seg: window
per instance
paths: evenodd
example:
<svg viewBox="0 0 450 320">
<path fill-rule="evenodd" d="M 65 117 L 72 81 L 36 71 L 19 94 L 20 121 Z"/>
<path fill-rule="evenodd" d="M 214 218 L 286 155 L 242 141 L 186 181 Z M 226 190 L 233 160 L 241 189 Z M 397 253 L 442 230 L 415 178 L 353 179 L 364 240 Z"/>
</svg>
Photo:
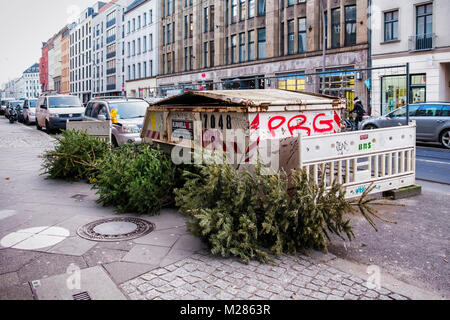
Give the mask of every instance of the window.
<svg viewBox="0 0 450 320">
<path fill-rule="evenodd" d="M 184 70 L 187 71 L 189 70 L 189 60 L 188 49 L 186 46 L 184 49 Z"/>
<path fill-rule="evenodd" d="M 246 16 L 246 0 L 239 0 L 239 20 L 241 21 L 245 20 Z"/>
<path fill-rule="evenodd" d="M 145 79 L 147 76 L 147 62 L 144 62 L 143 65 L 143 75 Z"/>
<path fill-rule="evenodd" d="M 261 28 L 259 29 L 258 30 L 258 59 L 265 59 L 266 57 L 266 30 L 265 28 Z"/>
<path fill-rule="evenodd" d="M 141 63 L 138 63 L 138 79 L 141 79 Z"/>
<path fill-rule="evenodd" d="M 406 81 L 406 75 L 399 75 L 397 76 L 386 76 L 382 77 L 382 87 L 381 89 L 382 93 L 381 106 L 382 110 L 382 114 L 386 114 L 391 112 L 398 108 L 403 107 L 406 103 L 407 98 Z"/>
<path fill-rule="evenodd" d="M 349 6 L 345 7 L 345 29 L 346 27 L 345 34 L 345 46 L 349 46 L 357 44 L 356 43 L 356 6 Z"/>
<path fill-rule="evenodd" d="M 172 53 L 167 53 L 167 72 L 168 74 L 172 73 Z"/>
<path fill-rule="evenodd" d="M 187 39 L 188 37 L 188 28 L 189 30 L 188 16 L 186 16 L 188 15 L 184 16 L 184 39 Z"/>
<path fill-rule="evenodd" d="M 167 44 L 171 44 L 172 42 L 172 24 L 168 24 L 167 27 Z"/>
<path fill-rule="evenodd" d="M 229 9 L 230 4 L 230 0 L 226 0 L 225 18 L 225 25 L 227 26 L 229 23 L 229 19 L 230 7 Z"/>
<path fill-rule="evenodd" d="M 209 22 L 209 11 L 207 6 L 205 9 L 204 7 L 204 31 L 205 33 L 208 32 Z"/>
<path fill-rule="evenodd" d="M 229 61 L 229 39 L 227 36 L 225 39 L 225 64 L 228 65 Z"/>
<path fill-rule="evenodd" d="M 232 64 L 237 62 L 236 55 L 237 40 L 237 36 L 236 35 L 232 35 L 234 36 L 231 36 L 231 62 Z"/>
<path fill-rule="evenodd" d="M 153 34 L 150 34 L 149 39 L 149 50 L 152 51 L 153 51 Z"/>
<path fill-rule="evenodd" d="M 416 74 L 410 76 L 410 103 L 426 102 L 426 74 Z"/>
<path fill-rule="evenodd" d="M 294 20 L 289 20 L 288 23 L 288 54 L 294 54 L 294 41 L 295 37 L 294 32 Z"/>
<path fill-rule="evenodd" d="M 384 13 L 384 41 L 389 41 L 398 40 L 398 30 L 399 24 L 398 26 L 399 21 L 398 16 L 399 13 L 397 9 L 397 11 L 388 12 Z"/>
<path fill-rule="evenodd" d="M 245 51 L 245 33 L 240 33 L 239 36 L 239 60 L 240 62 L 244 62 L 246 58 Z"/>
<path fill-rule="evenodd" d="M 215 14 L 214 5 L 213 5 L 211 6 L 210 7 L 210 31 L 214 32 L 215 22 Z"/>
<path fill-rule="evenodd" d="M 331 16 L 332 32 L 332 45 L 331 43 L 332 48 L 339 48 L 340 46 L 340 34 L 341 30 L 340 19 L 341 12 L 339 8 L 331 10 L 332 18 Z"/>
<path fill-rule="evenodd" d="M 214 58 L 215 54 L 215 50 L 214 41 L 210 41 L 210 49 L 209 47 L 210 53 L 210 67 L 214 67 L 215 63 L 214 64 L 215 59 Z"/>
<path fill-rule="evenodd" d="M 248 5 L 248 18 L 253 18 L 255 15 L 255 0 L 249 0 Z"/>
<path fill-rule="evenodd" d="M 285 52 L 285 41 L 284 36 L 285 38 L 285 29 L 284 31 L 285 26 L 284 22 L 282 22 L 280 28 L 280 55 L 283 56 L 284 56 Z"/>
<path fill-rule="evenodd" d="M 433 20 L 432 4 L 428 4 L 426 5 L 416 6 L 416 50 L 422 50 L 431 49 L 433 46 L 433 25 L 432 18 Z"/>
<path fill-rule="evenodd" d="M 147 52 L 147 38 L 145 35 L 143 38 L 143 53 Z"/>
<path fill-rule="evenodd" d="M 288 6 L 290 6 L 294 5 L 295 0 L 288 0 Z"/>
<path fill-rule="evenodd" d="M 299 26 L 298 27 L 298 51 L 299 53 L 303 53 L 307 51 L 307 47 L 306 30 L 306 18 L 299 18 L 298 21 Z"/>
<path fill-rule="evenodd" d="M 193 14 L 190 14 L 189 19 L 189 38 L 192 38 L 193 36 Z"/>
<path fill-rule="evenodd" d="M 143 26 L 145 27 L 147 23 L 147 13 L 144 13 L 143 16 Z"/>
<path fill-rule="evenodd" d="M 142 39 L 138 38 L 137 43 L 137 54 L 140 55 L 141 53 L 141 40 Z"/>
<path fill-rule="evenodd" d="M 239 0 L 231 0 L 231 24 L 236 23 L 237 19 L 238 12 L 237 5 L 237 1 Z"/>
<path fill-rule="evenodd" d="M 294 91 L 304 91 L 306 88 L 305 74 L 303 73 L 300 73 L 296 74 L 291 74 L 279 75 L 278 78 L 278 89 Z"/>
<path fill-rule="evenodd" d="M 191 70 L 193 70 L 194 65 L 194 61 L 193 48 L 191 45 L 189 48 L 190 63 L 189 68 Z"/>
<path fill-rule="evenodd" d="M 204 54 L 203 52 L 204 58 L 204 68 L 208 68 L 208 42 L 205 42 L 204 45 Z"/>
<path fill-rule="evenodd" d="M 261 16 L 266 14 L 266 1 L 264 0 L 258 0 L 258 16 Z"/>
</svg>

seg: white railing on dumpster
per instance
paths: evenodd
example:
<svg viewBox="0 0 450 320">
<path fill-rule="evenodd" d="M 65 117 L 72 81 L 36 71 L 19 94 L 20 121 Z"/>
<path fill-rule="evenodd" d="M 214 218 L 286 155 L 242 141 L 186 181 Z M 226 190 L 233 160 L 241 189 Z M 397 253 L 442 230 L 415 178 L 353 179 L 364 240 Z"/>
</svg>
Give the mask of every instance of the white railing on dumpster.
<svg viewBox="0 0 450 320">
<path fill-rule="evenodd" d="M 416 125 L 413 123 L 407 126 L 337 134 L 307 137 L 299 136 L 299 147 L 300 167 L 308 172 L 311 179 L 318 183 L 324 182 L 327 188 L 331 187 L 335 181 L 341 184 L 347 191 L 346 198 L 354 198 L 360 196 L 370 187 L 375 187 L 371 193 L 383 192 L 414 185 L 415 181 L 416 137 Z"/>
<path fill-rule="evenodd" d="M 108 141 L 106 142 L 111 143 L 111 121 L 68 121 L 66 125 L 66 129 L 69 130 L 80 131 L 84 131 L 88 134 L 97 138 L 101 140 Z"/>
</svg>

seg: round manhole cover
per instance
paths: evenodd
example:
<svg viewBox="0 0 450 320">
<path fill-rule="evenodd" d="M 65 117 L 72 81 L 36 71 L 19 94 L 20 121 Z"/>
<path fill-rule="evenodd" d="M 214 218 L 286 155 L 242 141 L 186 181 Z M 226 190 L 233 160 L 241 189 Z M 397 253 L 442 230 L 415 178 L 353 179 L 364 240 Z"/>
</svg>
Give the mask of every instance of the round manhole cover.
<svg viewBox="0 0 450 320">
<path fill-rule="evenodd" d="M 90 223 L 78 229 L 77 234 L 84 239 L 102 242 L 109 242 L 131 240 L 144 236 L 150 233 L 155 229 L 155 225 L 143 219 L 124 217 L 126 218 L 114 218 L 101 220 Z"/>
</svg>

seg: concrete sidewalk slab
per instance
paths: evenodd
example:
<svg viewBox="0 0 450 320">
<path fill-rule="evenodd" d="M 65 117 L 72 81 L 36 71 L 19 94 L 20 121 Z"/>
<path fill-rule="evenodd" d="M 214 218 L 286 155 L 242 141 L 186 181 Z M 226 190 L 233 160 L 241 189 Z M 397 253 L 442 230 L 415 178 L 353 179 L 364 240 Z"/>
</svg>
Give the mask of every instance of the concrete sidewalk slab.
<svg viewBox="0 0 450 320">
<path fill-rule="evenodd" d="M 51 253 L 68 255 L 77 256 L 82 256 L 96 245 L 97 243 L 93 241 L 89 241 L 78 237 L 72 237 L 63 241 L 55 246 L 47 252 Z"/>
<path fill-rule="evenodd" d="M 128 262 L 140 263 L 141 264 L 159 265 L 163 259 L 168 253 L 170 249 L 166 247 L 153 246 L 147 245 L 137 245 L 133 247 L 123 259 L 123 261 Z"/>
<path fill-rule="evenodd" d="M 103 268 L 98 266 L 91 268 L 81 270 L 79 274 L 80 286 L 73 289 L 68 287 L 68 282 L 75 285 L 77 284 L 71 281 L 76 274 L 63 274 L 40 280 L 40 284 L 35 289 L 37 299 L 42 300 L 74 300 L 73 296 L 84 292 L 88 293 L 92 300 L 124 300 L 126 299 L 122 292 L 119 290 Z M 77 279 L 73 280 L 76 282 Z"/>
<path fill-rule="evenodd" d="M 116 284 L 121 284 L 125 282 L 133 279 L 159 267 L 158 265 L 154 265 L 142 264 L 126 262 L 114 262 L 103 265 L 104 269 L 105 268 Z"/>
</svg>

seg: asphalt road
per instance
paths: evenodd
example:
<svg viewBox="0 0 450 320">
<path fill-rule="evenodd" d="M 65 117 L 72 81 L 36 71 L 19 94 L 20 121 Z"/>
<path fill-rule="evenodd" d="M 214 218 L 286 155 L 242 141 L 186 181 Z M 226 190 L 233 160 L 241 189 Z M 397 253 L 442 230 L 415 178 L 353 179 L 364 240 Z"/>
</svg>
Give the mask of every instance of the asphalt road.
<svg viewBox="0 0 450 320">
<path fill-rule="evenodd" d="M 450 150 L 439 147 L 435 147 L 428 145 L 419 145 L 417 148 L 416 165 L 416 169 L 417 179 L 426 181 L 442 183 L 450 185 Z"/>
</svg>

